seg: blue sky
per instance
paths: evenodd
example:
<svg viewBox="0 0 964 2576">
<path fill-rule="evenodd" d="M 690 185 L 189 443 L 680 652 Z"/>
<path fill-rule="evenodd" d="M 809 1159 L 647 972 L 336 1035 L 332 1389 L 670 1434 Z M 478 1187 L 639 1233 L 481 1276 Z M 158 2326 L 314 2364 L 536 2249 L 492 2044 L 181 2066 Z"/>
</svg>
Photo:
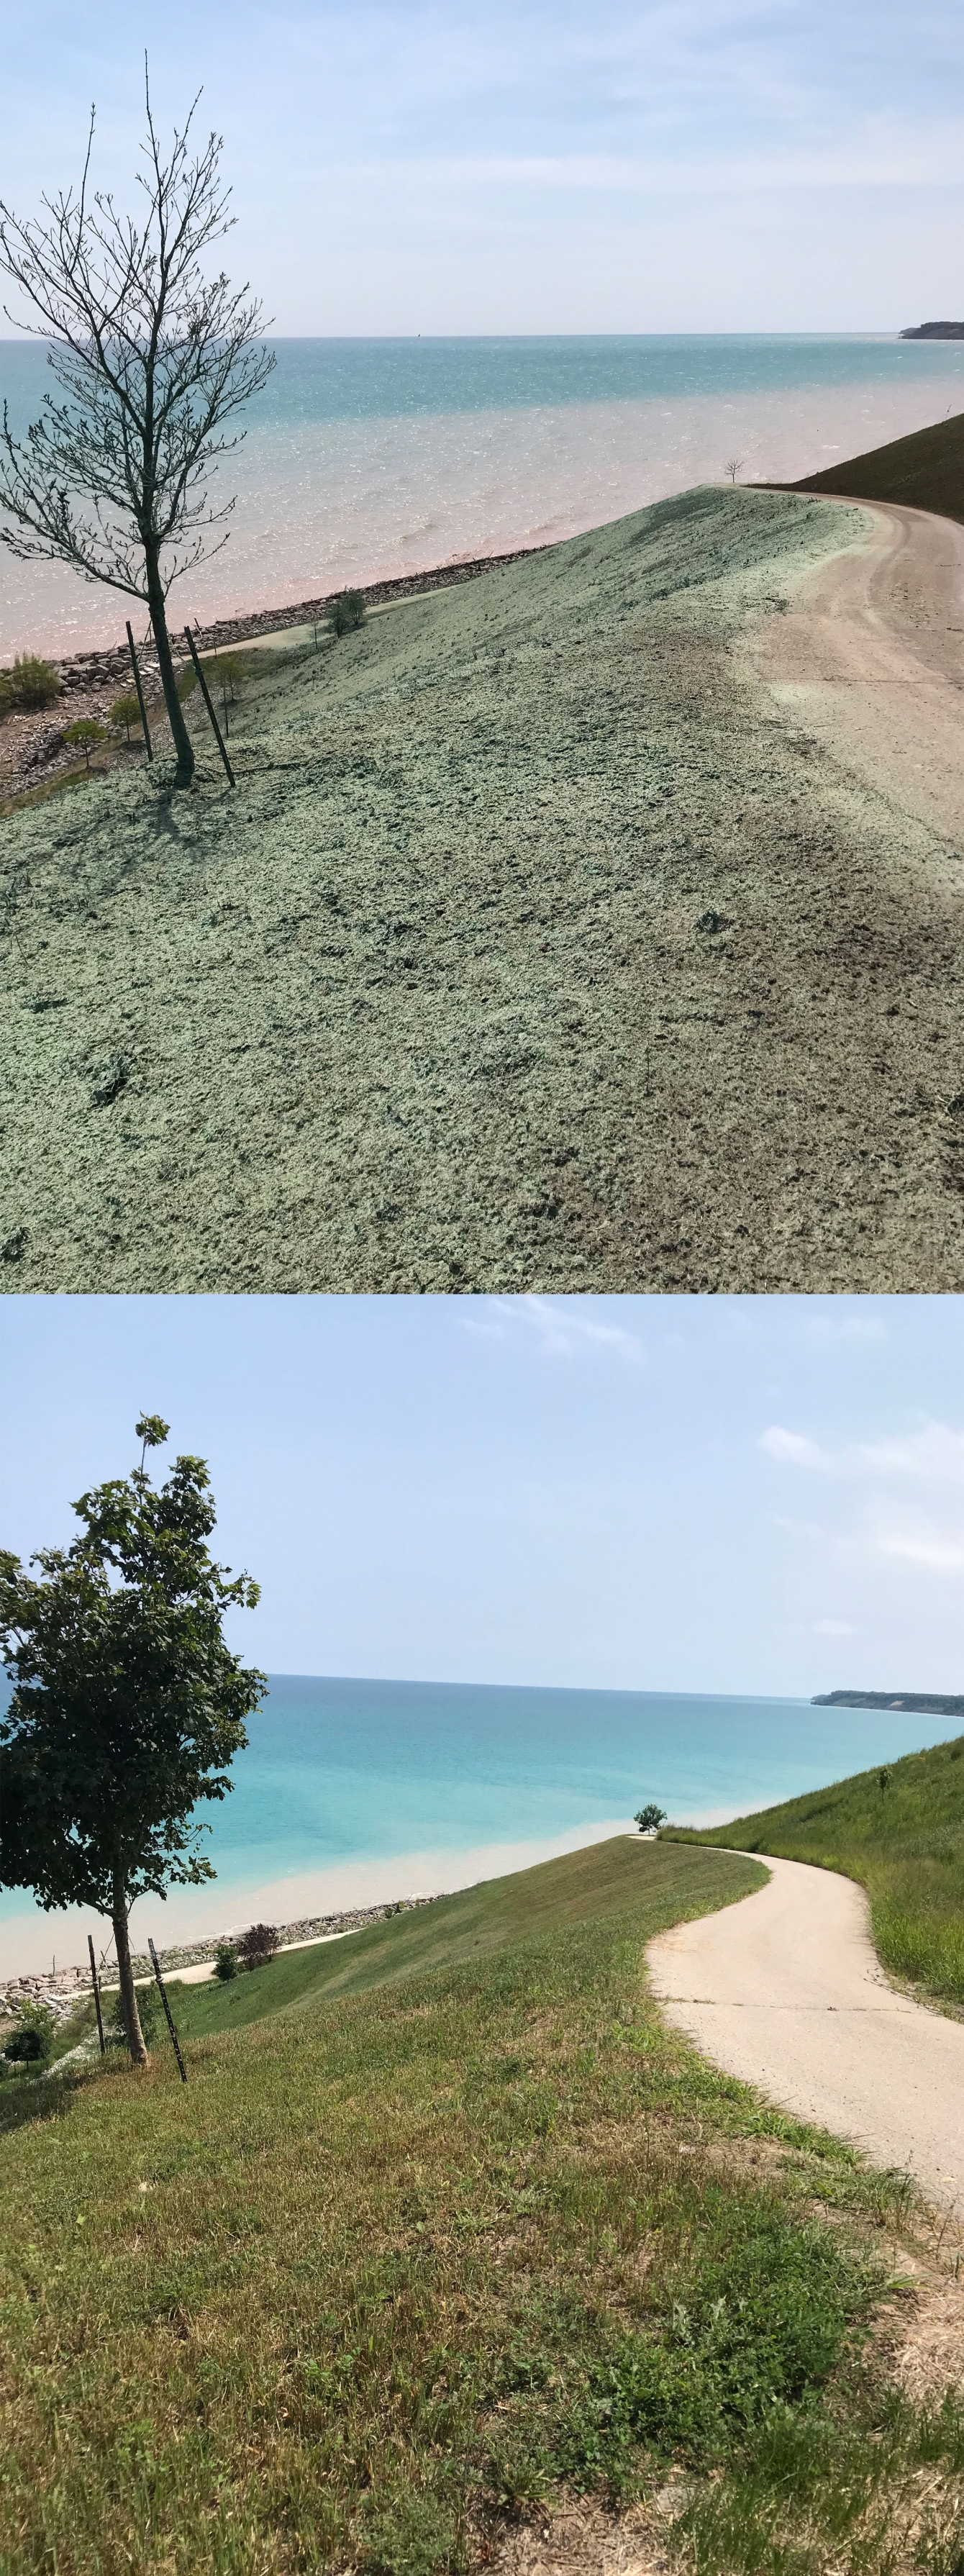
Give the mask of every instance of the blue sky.
<svg viewBox="0 0 964 2576">
<path fill-rule="evenodd" d="M 407 1678 L 789 1693 L 843 1685 L 960 1689 L 964 1684 L 964 1308 L 960 1299 L 170 1299 L 3 1299 L 0 1308 L 3 1403 L 1 1541 L 22 1553 L 72 1534 L 68 1497 L 134 1463 L 133 1421 L 142 1406 L 164 1414 L 176 1445 L 208 1457 L 218 1504 L 220 1552 L 262 1580 L 262 1609 L 237 1624 L 236 1642 L 267 1669 Z"/>
<path fill-rule="evenodd" d="M 240 222 L 230 265 L 251 275 L 282 333 L 899 328 L 903 323 L 961 311 L 964 177 L 964 12 L 950 0 L 742 0 L 398 0 L 349 0 L 349 5 L 172 0 L 163 14 L 115 0 L 84 10 L 53 0 L 43 13 L 11 0 L 4 11 L 3 151 L 6 194 L 19 209 L 79 169 L 89 100 L 99 104 L 98 176 L 126 198 L 140 131 L 140 56 L 148 45 L 158 112 L 167 121 L 203 82 L 203 119 L 223 129 Z"/>
</svg>

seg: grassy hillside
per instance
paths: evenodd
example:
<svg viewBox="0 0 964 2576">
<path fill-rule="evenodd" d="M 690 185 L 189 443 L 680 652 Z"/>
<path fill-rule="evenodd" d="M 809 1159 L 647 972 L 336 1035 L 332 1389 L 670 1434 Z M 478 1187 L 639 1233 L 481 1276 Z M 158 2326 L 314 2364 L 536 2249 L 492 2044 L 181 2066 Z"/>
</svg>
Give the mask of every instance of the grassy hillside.
<svg viewBox="0 0 964 2576">
<path fill-rule="evenodd" d="M 791 488 L 801 491 L 833 493 L 861 499 L 900 502 L 964 522 L 964 413 L 807 477 Z"/>
<path fill-rule="evenodd" d="M 964 2005 L 964 1736 L 902 1759 L 891 1766 L 883 1790 L 879 1770 L 864 1772 L 818 1792 L 684 1839 L 774 1854 L 838 1869 L 866 1886 L 870 1900 L 873 1934 L 882 1960 L 893 1971 L 925 1986 L 936 1997 Z"/>
<path fill-rule="evenodd" d="M 10 2131 L 1 2144 L 0 2568 L 75 2576 L 277 2576 L 360 2564 L 374 2576 L 430 2576 L 497 2553 L 501 2528 L 569 2493 L 651 2498 L 676 2460 L 697 2480 L 688 2520 L 701 2568 L 778 2571 L 792 2522 L 798 2576 L 823 2569 L 832 2514 L 836 2566 L 856 2533 L 863 2576 L 893 2569 L 894 2506 L 927 2451 L 931 2489 L 964 2530 L 951 2488 L 964 2456 L 964 2428 L 952 2409 L 931 2429 L 906 2405 L 883 2418 L 854 2339 L 877 2293 L 865 2229 L 900 2209 L 892 2184 L 864 2174 L 848 2151 L 796 2127 L 699 2062 L 646 2001 L 642 1946 L 657 1928 L 739 1898 L 760 1876 L 754 1862 L 621 1839 L 267 1968 L 223 1992 L 179 1991 L 190 2083 L 182 2089 L 165 2047 L 142 2079 L 119 2063 L 75 2082 L 9 2080 L 0 2103 Z"/>
<path fill-rule="evenodd" d="M 460 586 L 404 601 L 339 643 L 263 655 L 231 718 L 237 794 L 227 789 L 195 694 L 189 705 L 203 764 L 197 793 L 170 801 L 161 761 L 80 784 L 6 820 L 0 864 L 0 1076 L 4 1091 L 0 1287 L 6 1292 L 901 1288 L 957 1286 L 964 1257 L 964 1201 L 954 1180 L 961 945 L 957 873 L 935 866 L 931 836 L 842 775 L 799 721 L 739 672 L 746 617 L 777 616 L 811 565 L 861 533 L 860 513 L 801 496 L 698 490 Z"/>
</svg>

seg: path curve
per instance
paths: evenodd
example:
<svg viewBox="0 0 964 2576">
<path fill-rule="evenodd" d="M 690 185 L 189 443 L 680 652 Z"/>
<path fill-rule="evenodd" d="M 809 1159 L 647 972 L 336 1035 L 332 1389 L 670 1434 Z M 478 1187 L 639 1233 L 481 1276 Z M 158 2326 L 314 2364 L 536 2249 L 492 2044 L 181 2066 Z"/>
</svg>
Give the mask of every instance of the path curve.
<svg viewBox="0 0 964 2576">
<path fill-rule="evenodd" d="M 934 514 L 891 503 L 860 502 L 864 531 L 792 588 L 785 613 L 750 621 L 741 651 L 781 706 L 825 743 L 842 767 L 949 841 L 956 854 L 964 858 L 964 527 Z M 834 503 L 852 512 L 853 501 Z"/>
<path fill-rule="evenodd" d="M 869 1937 L 867 1897 L 855 1883 L 831 1871 L 766 1855 L 767 1886 L 714 1914 L 659 1935 L 647 1948 L 650 1983 L 673 2025 L 687 2034 L 719 2068 L 757 2087 L 793 2115 L 848 2139 L 881 2165 L 911 2172 L 929 2199 L 964 2213 L 964 2024 L 925 2009 L 889 1987 Z"/>
</svg>

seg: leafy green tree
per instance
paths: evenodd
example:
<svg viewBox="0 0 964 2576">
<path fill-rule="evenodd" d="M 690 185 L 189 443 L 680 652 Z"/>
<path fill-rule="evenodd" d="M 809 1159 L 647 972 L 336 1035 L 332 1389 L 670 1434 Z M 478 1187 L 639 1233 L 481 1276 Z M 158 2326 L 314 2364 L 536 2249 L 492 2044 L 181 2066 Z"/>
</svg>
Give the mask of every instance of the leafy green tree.
<svg viewBox="0 0 964 2576">
<path fill-rule="evenodd" d="M 224 1612 L 257 1604 L 258 1586 L 215 1562 L 206 1544 L 216 1519 L 205 1462 L 179 1455 L 166 1481 L 155 1489 L 145 1468 L 146 1452 L 167 1441 L 167 1424 L 146 1415 L 136 1425 L 142 1456 L 132 1474 L 97 1486 L 72 1506 L 82 1527 L 71 1547 L 38 1551 L 39 1579 L 27 1574 L 14 1554 L 0 1551 L 0 1651 L 15 1690 L 0 1729 L 0 1886 L 30 1888 L 43 1909 L 90 1905 L 112 1920 L 125 2025 L 133 2061 L 147 2062 L 129 1949 L 128 1918 L 136 1897 L 215 1876 L 198 1847 L 197 1801 L 222 1799 L 231 1786 L 226 1766 L 247 1741 L 244 1722 L 267 1688 L 263 1674 L 244 1667 L 223 1639 Z"/>
<path fill-rule="evenodd" d="M 633 1820 L 637 1823 L 640 1833 L 645 1834 L 656 1832 L 667 1819 L 667 1812 L 653 1802 L 643 1806 L 635 1815 Z"/>
<path fill-rule="evenodd" d="M 195 755 L 178 694 L 165 604 L 172 584 L 228 541 L 218 530 L 234 503 L 214 507 L 207 491 L 210 467 L 239 442 L 225 427 L 266 381 L 276 361 L 262 343 L 262 313 L 245 288 L 235 291 L 211 254 L 234 222 L 219 167 L 223 140 L 214 133 L 196 146 L 191 134 L 195 103 L 165 156 L 153 121 L 145 63 L 146 138 L 140 214 L 122 215 L 110 196 L 90 188 L 93 113 L 81 185 L 44 199 L 41 217 L 23 222 L 0 203 L 0 265 L 36 321 L 28 325 L 44 343 L 59 401 L 50 392 L 24 440 L 15 440 L 4 409 L 0 451 L 0 501 L 9 516 L 0 538 L 20 560 L 53 559 L 148 605 L 177 762 L 175 786 L 189 787 Z"/>
<path fill-rule="evenodd" d="M 109 710 L 109 722 L 116 726 L 124 725 L 128 745 L 131 739 L 131 728 L 135 727 L 142 731 L 142 723 L 139 703 L 136 693 L 132 691 L 118 697 Z"/>
<path fill-rule="evenodd" d="M 64 730 L 64 742 L 83 750 L 87 773 L 90 769 L 90 752 L 100 742 L 107 739 L 106 730 L 95 718 L 80 718 Z"/>
</svg>

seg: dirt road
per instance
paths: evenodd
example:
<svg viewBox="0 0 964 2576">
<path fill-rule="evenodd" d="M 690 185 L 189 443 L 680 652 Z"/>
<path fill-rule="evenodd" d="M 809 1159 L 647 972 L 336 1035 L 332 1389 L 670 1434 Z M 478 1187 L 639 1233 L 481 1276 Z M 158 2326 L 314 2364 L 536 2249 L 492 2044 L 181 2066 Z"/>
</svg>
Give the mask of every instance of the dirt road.
<svg viewBox="0 0 964 2576">
<path fill-rule="evenodd" d="M 720 1913 L 661 1934 L 648 1948 L 651 1983 L 670 2020 L 725 2071 L 757 2087 L 795 2116 L 847 2138 L 884 2166 L 909 2170 L 932 2201 L 964 2211 L 964 2025 L 923 2008 L 889 1988 L 869 1938 L 866 1898 L 856 1884 L 830 1871 L 767 1856 L 768 1886 Z"/>
<path fill-rule="evenodd" d="M 847 772 L 882 793 L 893 807 L 949 838 L 964 858 L 964 527 L 928 513 L 894 504 L 866 503 L 868 533 L 796 586 L 785 616 L 753 622 L 746 639 L 749 665 L 791 716 L 804 719 Z"/>
</svg>

